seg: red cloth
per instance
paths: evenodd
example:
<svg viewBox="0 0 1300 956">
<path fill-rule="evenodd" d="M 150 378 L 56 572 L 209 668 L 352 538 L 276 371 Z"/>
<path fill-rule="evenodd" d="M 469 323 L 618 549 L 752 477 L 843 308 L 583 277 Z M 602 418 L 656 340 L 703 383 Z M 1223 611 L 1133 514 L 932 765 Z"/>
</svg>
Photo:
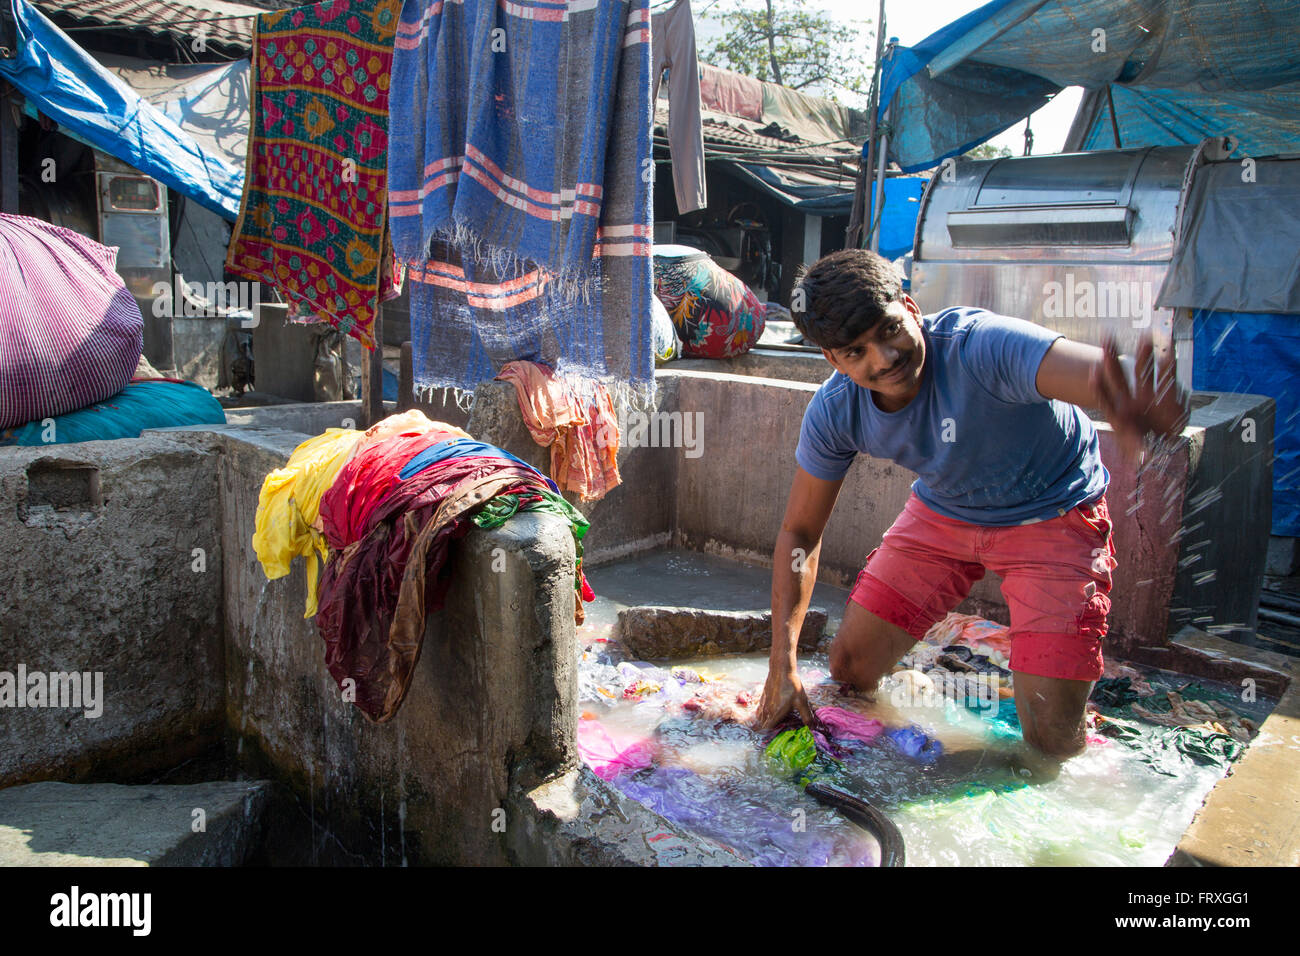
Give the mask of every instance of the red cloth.
<svg viewBox="0 0 1300 956">
<path fill-rule="evenodd" d="M 342 690 L 347 677 L 355 681 L 355 703 L 372 721 L 385 722 L 395 714 L 407 691 L 420 652 L 427 613 L 441 608 L 450 581 L 441 574 L 454 540 L 465 535 L 472 525 L 468 514 L 495 495 L 539 490 L 547 486 L 535 472 L 500 459 L 485 458 L 449 458 L 391 486 L 389 493 L 369 510 L 365 525 L 355 526 L 361 536 L 342 550 L 332 550 L 320 583 L 317 627 L 326 647 L 326 665 Z"/>
<path fill-rule="evenodd" d="M 421 432 L 403 432 L 363 448 L 341 468 L 330 488 L 322 495 L 320 509 L 322 531 L 331 550 L 341 550 L 361 538 L 369 526 L 373 513 L 400 481 L 399 473 L 413 457 L 430 446 L 458 435 L 437 429 Z"/>
</svg>

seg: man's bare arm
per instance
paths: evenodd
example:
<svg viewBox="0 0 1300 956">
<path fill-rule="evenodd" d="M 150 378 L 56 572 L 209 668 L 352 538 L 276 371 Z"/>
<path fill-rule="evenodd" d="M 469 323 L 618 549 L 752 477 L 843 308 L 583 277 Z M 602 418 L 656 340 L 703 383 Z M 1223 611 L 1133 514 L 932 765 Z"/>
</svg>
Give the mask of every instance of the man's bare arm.
<svg viewBox="0 0 1300 956">
<path fill-rule="evenodd" d="M 786 509 L 774 550 L 771 600 L 772 616 L 772 641 L 768 675 L 758 719 L 763 727 L 773 726 L 795 708 L 806 723 L 812 721 L 812 713 L 797 676 L 797 638 L 809 605 L 816 580 L 821 538 L 843 482 L 819 480 L 797 466 Z"/>
<path fill-rule="evenodd" d="M 1057 399 L 1086 408 L 1101 409 L 1131 460 L 1138 460 L 1144 438 L 1148 433 L 1175 438 L 1186 425 L 1190 412 L 1190 395 L 1176 380 L 1176 364 L 1172 355 L 1164 362 L 1156 363 L 1151 338 L 1147 337 L 1138 346 L 1134 384 L 1131 389 L 1112 339 L 1100 348 L 1061 338 L 1055 341 L 1042 360 L 1036 378 L 1037 390 L 1046 398 Z"/>
</svg>

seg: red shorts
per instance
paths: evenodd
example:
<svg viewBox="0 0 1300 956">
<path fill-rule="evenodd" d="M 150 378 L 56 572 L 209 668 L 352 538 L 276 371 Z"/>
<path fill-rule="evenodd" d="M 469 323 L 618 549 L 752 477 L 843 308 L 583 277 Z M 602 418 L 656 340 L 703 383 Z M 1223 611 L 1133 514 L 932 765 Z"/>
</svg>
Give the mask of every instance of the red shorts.
<svg viewBox="0 0 1300 956">
<path fill-rule="evenodd" d="M 901 628 L 919 640 L 931 626 L 956 607 L 988 569 L 1002 577 L 1001 590 L 1010 610 L 1012 647 L 1011 670 L 1047 677 L 1093 681 L 1102 675 L 1101 640 L 1107 632 L 1106 618 L 1110 609 L 1111 571 L 1116 567 L 1108 509 L 1104 496 L 1055 518 L 1026 525 L 995 527 L 977 525 L 942 516 L 929 508 L 913 492 L 902 513 L 869 556 L 849 598 L 882 619 Z"/>
</svg>

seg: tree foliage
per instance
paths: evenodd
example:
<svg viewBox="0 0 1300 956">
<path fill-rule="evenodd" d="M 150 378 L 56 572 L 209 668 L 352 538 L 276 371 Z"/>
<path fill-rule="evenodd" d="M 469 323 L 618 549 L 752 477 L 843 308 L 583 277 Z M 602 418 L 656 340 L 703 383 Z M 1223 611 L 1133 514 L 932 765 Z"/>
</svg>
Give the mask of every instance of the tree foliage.
<svg viewBox="0 0 1300 956">
<path fill-rule="evenodd" d="M 704 61 L 739 73 L 854 106 L 865 106 L 870 83 L 871 64 L 874 58 L 874 39 L 869 20 L 837 22 L 825 11 L 809 7 L 808 0 L 730 0 L 702 14 L 705 18 L 717 21 L 725 29 L 722 37 L 709 45 L 701 54 Z"/>
<path fill-rule="evenodd" d="M 986 142 L 970 150 L 962 155 L 961 159 L 976 160 L 1005 158 L 1012 156 L 1012 151 L 1007 146 L 995 146 L 991 143 Z"/>
</svg>

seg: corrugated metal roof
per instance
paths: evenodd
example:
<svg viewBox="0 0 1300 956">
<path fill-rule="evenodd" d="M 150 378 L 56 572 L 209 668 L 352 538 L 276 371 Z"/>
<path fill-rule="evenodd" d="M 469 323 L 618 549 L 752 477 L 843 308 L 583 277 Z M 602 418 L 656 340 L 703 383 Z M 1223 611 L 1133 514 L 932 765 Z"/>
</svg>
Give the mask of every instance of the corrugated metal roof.
<svg viewBox="0 0 1300 956">
<path fill-rule="evenodd" d="M 192 42 L 205 30 L 206 42 L 246 51 L 251 50 L 253 17 L 267 11 L 259 7 L 222 0 L 66 0 L 32 0 L 33 4 L 45 15 L 64 27 L 72 20 L 78 25 L 112 27 L 136 30 L 161 38 L 174 37 Z"/>
<path fill-rule="evenodd" d="M 849 161 L 855 160 L 859 148 L 850 142 L 830 146 L 790 140 L 764 135 L 757 131 L 767 128 L 761 123 L 705 109 L 701 111 L 702 121 L 702 133 L 707 154 L 710 144 L 744 147 L 748 150 L 807 156 L 829 156 L 844 157 Z M 666 102 L 662 100 L 656 103 L 654 122 L 656 139 L 665 141 L 669 114 Z"/>
</svg>

